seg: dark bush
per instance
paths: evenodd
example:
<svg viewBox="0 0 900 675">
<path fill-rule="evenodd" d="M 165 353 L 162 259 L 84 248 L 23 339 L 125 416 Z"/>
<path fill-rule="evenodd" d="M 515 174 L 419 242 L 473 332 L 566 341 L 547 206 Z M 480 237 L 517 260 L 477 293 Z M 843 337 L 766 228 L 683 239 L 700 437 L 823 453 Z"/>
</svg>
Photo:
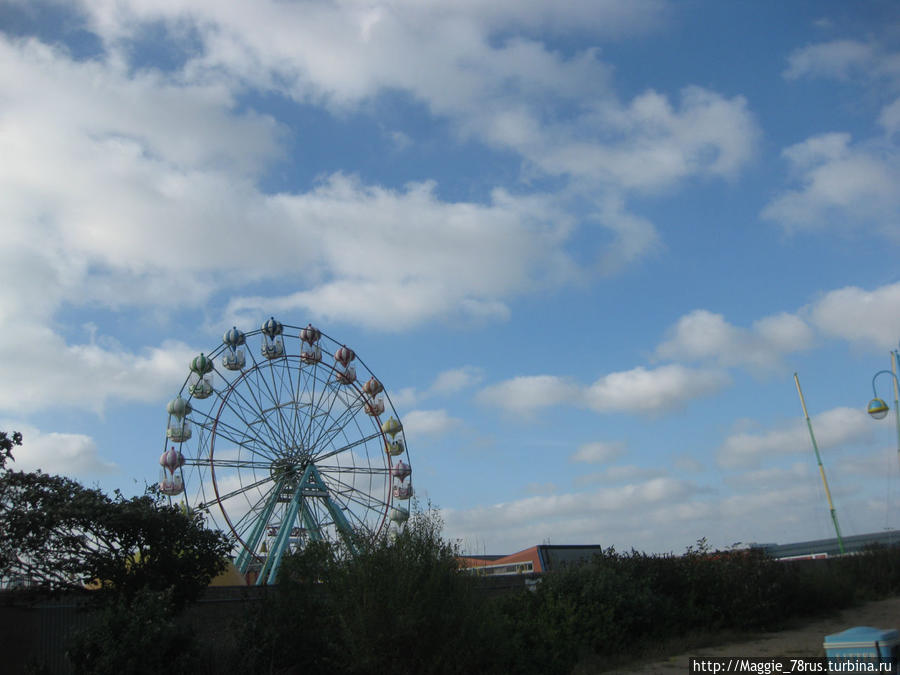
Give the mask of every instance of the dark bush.
<svg viewBox="0 0 900 675">
<path fill-rule="evenodd" d="M 342 547 L 316 543 L 283 560 L 277 585 L 240 631 L 240 671 L 290 673 L 302 670 L 342 673 L 441 673 L 508 672 L 508 654 L 500 637 L 504 623 L 501 614 L 477 592 L 476 579 L 458 570 L 457 550 L 440 538 L 441 522 L 434 511 L 414 514 L 403 533 L 393 539 L 357 542 L 355 554 L 350 556 Z"/>
</svg>

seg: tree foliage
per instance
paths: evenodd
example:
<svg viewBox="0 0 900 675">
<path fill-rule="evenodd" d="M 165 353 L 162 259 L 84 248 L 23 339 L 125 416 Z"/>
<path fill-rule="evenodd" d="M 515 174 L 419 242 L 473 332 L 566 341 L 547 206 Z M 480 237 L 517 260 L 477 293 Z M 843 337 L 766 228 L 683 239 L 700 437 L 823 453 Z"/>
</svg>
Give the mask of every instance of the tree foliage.
<svg viewBox="0 0 900 675">
<path fill-rule="evenodd" d="M 0 432 L 0 469 L 5 467 L 7 460 L 14 460 L 12 453 L 13 446 L 21 446 L 23 438 L 21 433 L 14 431 L 10 437 L 6 432 Z"/>
<path fill-rule="evenodd" d="M 433 673 L 512 672 L 504 646 L 502 619 L 479 591 L 475 578 L 458 570 L 457 548 L 441 538 L 442 521 L 434 509 L 414 511 L 404 532 L 397 537 L 355 542 L 355 555 L 348 555 L 340 547 L 316 542 L 283 560 L 277 587 L 241 629 L 237 645 L 240 657 L 235 672 L 299 672 L 299 663 L 305 669 L 338 673 Z"/>
<path fill-rule="evenodd" d="M 229 546 L 223 535 L 205 528 L 200 516 L 159 502 L 150 495 L 127 498 L 117 491 L 112 498 L 97 488 L 88 488 L 67 477 L 34 472 L 3 470 L 0 474 L 0 577 L 23 579 L 30 585 L 47 590 L 79 589 L 88 586 L 98 586 L 128 599 L 143 588 L 158 592 L 173 587 L 175 602 L 189 602 L 199 595 L 212 577 L 223 570 Z M 21 444 L 21 437 L 14 434 L 9 446 Z"/>
</svg>

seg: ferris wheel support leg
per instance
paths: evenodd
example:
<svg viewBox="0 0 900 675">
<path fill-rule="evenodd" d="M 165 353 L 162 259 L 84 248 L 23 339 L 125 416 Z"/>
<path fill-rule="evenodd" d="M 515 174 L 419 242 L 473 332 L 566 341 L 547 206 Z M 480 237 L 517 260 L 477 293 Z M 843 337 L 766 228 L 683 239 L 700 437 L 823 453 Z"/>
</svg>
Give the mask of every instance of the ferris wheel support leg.
<svg viewBox="0 0 900 675">
<path fill-rule="evenodd" d="M 314 541 L 323 541 L 324 539 L 314 518 L 306 502 L 304 500 L 301 505 L 301 517 L 310 539 Z"/>
<path fill-rule="evenodd" d="M 339 505 L 333 500 L 327 487 L 320 473 L 312 462 L 305 471 L 301 484 L 316 491 L 315 496 L 322 499 L 332 518 L 333 522 L 351 553 L 356 554 L 356 550 L 353 539 L 353 529 Z"/>
<path fill-rule="evenodd" d="M 246 574 L 253 556 L 253 551 L 257 550 L 260 541 L 283 488 L 284 480 L 282 478 L 269 496 L 268 500 L 263 509 L 259 518 L 257 518 L 247 542 L 245 542 L 246 547 L 241 550 L 235 562 L 235 566 L 242 575 Z"/>
<path fill-rule="evenodd" d="M 257 579 L 257 585 L 275 583 L 282 556 L 290 539 L 290 535 L 296 521 L 302 499 L 302 490 L 296 489 L 280 526 L 275 540 Z"/>
<path fill-rule="evenodd" d="M 353 538 L 353 530 L 345 515 L 337 503 L 329 496 L 324 500 L 325 504 L 329 511 L 337 528 L 340 533 L 351 553 L 355 555 L 357 553 Z"/>
</svg>

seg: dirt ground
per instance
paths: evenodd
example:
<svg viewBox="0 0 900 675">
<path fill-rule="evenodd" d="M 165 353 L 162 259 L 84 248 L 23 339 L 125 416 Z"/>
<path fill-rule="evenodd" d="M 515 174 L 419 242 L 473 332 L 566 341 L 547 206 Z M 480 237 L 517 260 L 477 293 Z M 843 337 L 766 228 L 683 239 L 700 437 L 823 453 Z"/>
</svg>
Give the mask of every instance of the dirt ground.
<svg viewBox="0 0 900 675">
<path fill-rule="evenodd" d="M 688 672 L 688 658 L 692 656 L 733 656 L 786 657 L 826 656 L 823 647 L 824 637 L 857 626 L 867 626 L 882 629 L 900 629 L 900 597 L 873 602 L 845 610 L 831 617 L 815 620 L 796 628 L 773 633 L 763 634 L 749 641 L 731 642 L 713 647 L 701 648 L 663 660 L 623 668 L 621 672 L 636 673 L 679 673 L 683 675 Z"/>
</svg>

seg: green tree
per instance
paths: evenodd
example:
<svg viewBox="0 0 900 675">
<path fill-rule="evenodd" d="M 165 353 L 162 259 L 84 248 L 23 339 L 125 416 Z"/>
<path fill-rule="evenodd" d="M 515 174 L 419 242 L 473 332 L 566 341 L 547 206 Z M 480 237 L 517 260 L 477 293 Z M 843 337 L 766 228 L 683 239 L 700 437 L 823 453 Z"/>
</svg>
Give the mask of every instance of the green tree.
<svg viewBox="0 0 900 675">
<path fill-rule="evenodd" d="M 235 672 L 301 673 L 300 668 L 337 673 L 461 673 L 522 672 L 513 665 L 503 618 L 485 595 L 476 578 L 459 569 L 457 548 L 441 538 L 442 523 L 436 510 L 414 511 L 405 529 L 398 537 L 356 541 L 354 555 L 333 544 L 314 543 L 283 560 L 277 586 L 243 626 L 236 646 L 242 659 Z"/>
<path fill-rule="evenodd" d="M 33 585 L 49 590 L 75 589 L 98 584 L 105 590 L 129 597 L 141 588 L 160 591 L 173 587 L 176 603 L 191 602 L 201 593 L 211 578 L 223 570 L 229 546 L 223 535 L 205 528 L 200 515 L 160 503 L 149 495 L 127 498 L 117 491 L 112 498 L 96 488 L 87 488 L 71 478 L 35 472 L 7 471 L 0 474 L 0 576 L 25 578 Z"/>
<path fill-rule="evenodd" d="M 0 432 L 0 469 L 4 468 L 7 460 L 14 460 L 12 453 L 13 446 L 21 446 L 23 438 L 21 433 L 17 432 L 13 432 L 11 436 L 8 436 L 7 432 Z"/>
</svg>

